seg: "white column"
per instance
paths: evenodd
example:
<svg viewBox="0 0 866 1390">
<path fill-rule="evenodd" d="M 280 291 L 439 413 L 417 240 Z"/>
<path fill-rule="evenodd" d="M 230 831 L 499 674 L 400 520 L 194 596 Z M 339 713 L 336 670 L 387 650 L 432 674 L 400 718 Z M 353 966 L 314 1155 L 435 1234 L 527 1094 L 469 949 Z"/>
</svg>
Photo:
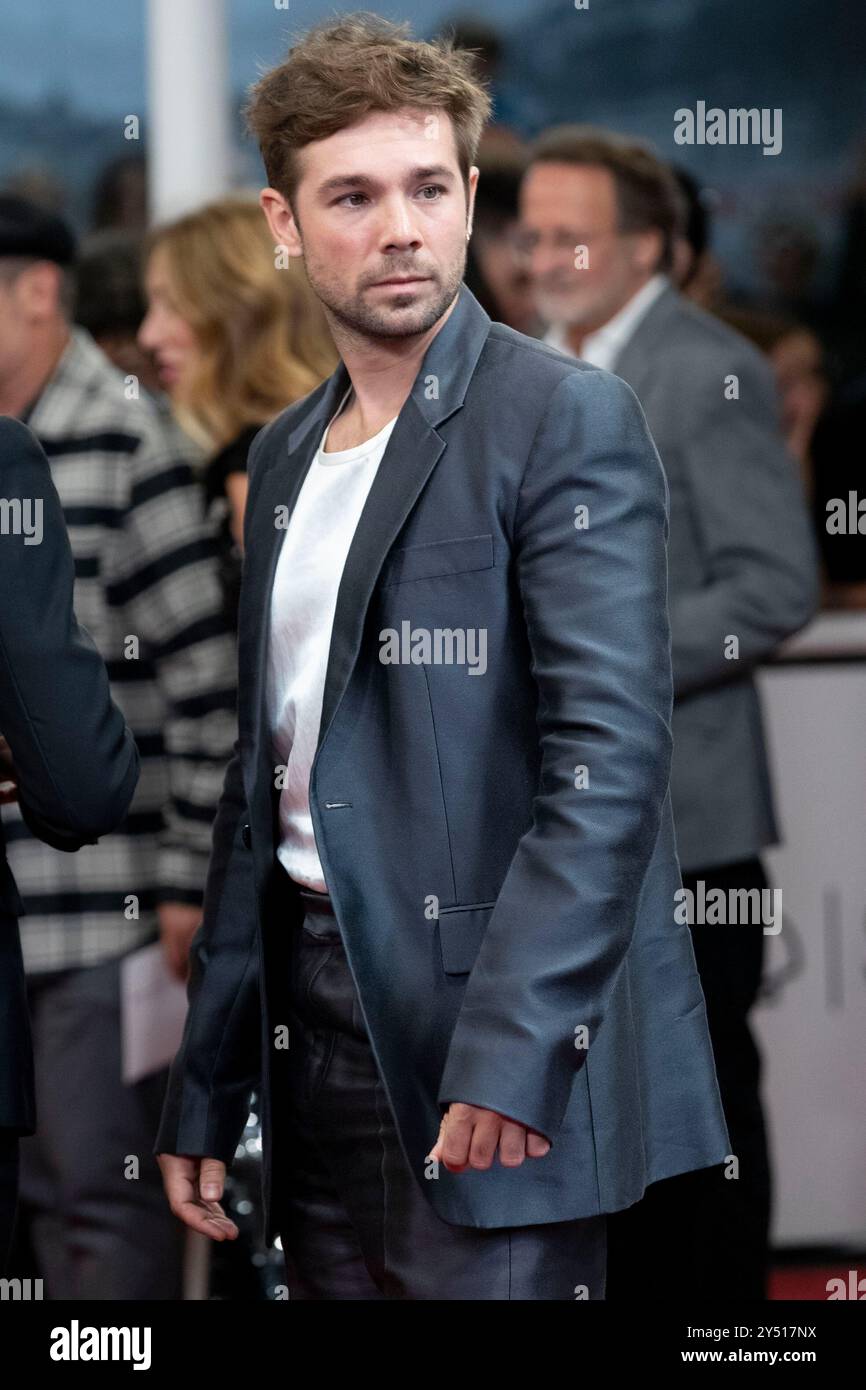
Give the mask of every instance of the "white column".
<svg viewBox="0 0 866 1390">
<path fill-rule="evenodd" d="M 148 100 L 147 132 L 149 209 L 152 224 L 175 217 L 228 192 L 231 147 L 226 15 L 224 0 L 148 0 Z"/>
</svg>

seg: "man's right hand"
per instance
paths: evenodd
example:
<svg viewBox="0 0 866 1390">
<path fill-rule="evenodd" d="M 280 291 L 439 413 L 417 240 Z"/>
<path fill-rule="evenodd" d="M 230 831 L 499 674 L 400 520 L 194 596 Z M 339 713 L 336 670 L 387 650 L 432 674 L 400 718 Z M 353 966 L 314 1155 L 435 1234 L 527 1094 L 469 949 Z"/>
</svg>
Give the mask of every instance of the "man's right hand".
<svg viewBox="0 0 866 1390">
<path fill-rule="evenodd" d="M 187 1226 L 217 1241 L 237 1238 L 240 1230 L 224 1213 L 218 1201 L 223 1195 L 226 1170 L 226 1165 L 216 1158 L 179 1155 L 165 1153 L 157 1155 L 166 1195 L 172 1212 Z"/>
</svg>

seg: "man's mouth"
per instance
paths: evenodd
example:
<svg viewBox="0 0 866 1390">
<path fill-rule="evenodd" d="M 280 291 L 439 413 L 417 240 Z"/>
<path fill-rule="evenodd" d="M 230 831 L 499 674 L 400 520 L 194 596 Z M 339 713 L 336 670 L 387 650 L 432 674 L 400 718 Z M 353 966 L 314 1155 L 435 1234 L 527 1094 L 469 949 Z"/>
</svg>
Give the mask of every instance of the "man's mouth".
<svg viewBox="0 0 866 1390">
<path fill-rule="evenodd" d="M 395 287 L 415 285 L 426 282 L 430 277 L 412 277 L 391 277 L 385 280 L 375 283 L 374 287 L 392 286 Z"/>
</svg>

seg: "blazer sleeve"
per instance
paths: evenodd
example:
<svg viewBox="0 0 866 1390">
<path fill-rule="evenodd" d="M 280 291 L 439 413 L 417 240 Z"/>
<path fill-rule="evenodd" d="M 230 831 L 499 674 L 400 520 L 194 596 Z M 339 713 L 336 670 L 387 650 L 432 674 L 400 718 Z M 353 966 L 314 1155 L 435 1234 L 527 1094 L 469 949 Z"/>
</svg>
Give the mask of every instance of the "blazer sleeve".
<svg viewBox="0 0 866 1390">
<path fill-rule="evenodd" d="M 13 518 L 20 506 L 23 525 L 9 526 L 0 536 L 0 732 L 8 741 L 19 781 L 19 809 L 32 834 L 56 849 L 74 851 L 113 830 L 125 817 L 139 778 L 139 754 L 122 714 L 112 699 L 105 665 L 88 632 L 77 623 L 73 609 L 74 564 L 61 505 L 45 454 L 33 432 L 15 419 L 0 419 L 0 477 L 6 514 Z"/>
<path fill-rule="evenodd" d="M 683 464 L 688 494 L 688 509 L 706 572 L 705 583 L 672 596 L 670 612 L 676 698 L 734 679 L 769 656 L 782 640 L 799 630 L 813 615 L 819 603 L 819 559 L 797 466 L 788 453 L 779 428 L 775 383 L 768 365 L 744 346 L 718 363 L 718 370 L 710 375 L 702 361 L 700 380 L 686 362 L 679 377 L 680 389 L 687 397 L 689 426 L 683 444 Z M 725 399 L 725 376 L 737 377 L 739 398 Z M 737 659 L 728 655 L 730 637 L 737 637 Z"/>
<path fill-rule="evenodd" d="M 440 1105 L 460 1101 L 498 1111 L 555 1141 L 585 1049 L 575 1047 L 575 1029 L 586 1024 L 591 1049 L 633 934 L 641 888 L 659 833 L 670 773 L 672 689 L 667 584 L 668 493 L 663 470 L 638 401 L 624 381 L 595 368 L 570 374 L 554 390 L 527 462 L 515 518 L 514 559 L 536 681 L 541 765 L 531 824 L 519 842 L 498 896 L 461 1002 L 438 1092 Z"/>
<path fill-rule="evenodd" d="M 187 993 L 189 1004 L 181 1046 L 172 1063 L 154 1152 L 215 1157 L 230 1164 L 249 1114 L 250 1094 L 260 1080 L 261 1012 L 259 994 L 258 944 L 252 854 L 243 841 L 246 808 L 238 740 L 227 770 L 213 829 L 213 843 L 205 887 L 202 922 L 192 942 Z"/>
<path fill-rule="evenodd" d="M 187 1016 L 181 1045 L 171 1067 L 160 1124 L 153 1152 L 215 1157 L 230 1165 L 249 1114 L 250 1094 L 261 1082 L 261 1010 L 258 936 L 253 855 L 244 842 L 244 825 L 248 823 L 239 737 L 229 762 L 212 830 L 212 846 L 205 885 L 202 922 L 191 944 Z M 260 430 L 250 451 L 251 485 L 245 516 L 245 547 L 251 545 L 258 476 L 253 465 L 271 425 Z"/>
</svg>

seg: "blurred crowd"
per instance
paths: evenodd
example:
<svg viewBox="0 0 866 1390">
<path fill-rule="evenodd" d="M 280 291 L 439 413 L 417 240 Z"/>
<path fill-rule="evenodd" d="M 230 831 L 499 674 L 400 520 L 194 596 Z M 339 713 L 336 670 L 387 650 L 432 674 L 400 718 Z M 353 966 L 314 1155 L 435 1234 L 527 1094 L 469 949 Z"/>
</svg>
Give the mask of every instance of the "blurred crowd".
<svg viewBox="0 0 866 1390">
<path fill-rule="evenodd" d="M 70 857 L 37 843 L 11 804 L 2 813 L 10 863 L 27 911 L 20 925 L 34 1029 L 40 1132 L 23 1142 L 18 1240 L 9 1272 L 43 1276 L 48 1296 L 63 1298 L 177 1298 L 183 1294 L 184 1247 L 151 1154 L 166 1073 L 129 1086 L 121 1082 L 120 960 L 134 947 L 159 939 L 171 972 L 185 979 L 190 942 L 199 922 L 211 823 L 234 739 L 237 607 L 243 556 L 247 452 L 258 429 L 329 376 L 338 361 L 322 312 L 297 259 L 276 271 L 273 245 L 254 190 L 239 190 L 166 225 L 149 224 L 144 160 L 127 158 L 106 169 L 94 193 L 91 226 L 78 238 L 59 210 L 57 192 L 21 175 L 0 196 L 0 412 L 28 423 L 50 458 L 76 561 L 76 612 L 103 652 L 116 698 L 142 751 L 142 780 L 122 830 Z M 637 142 L 589 126 L 559 127 L 525 143 L 500 115 L 485 135 L 465 282 L 492 318 L 616 372 L 641 343 L 661 371 L 686 351 L 711 371 L 727 354 L 743 389 L 770 390 L 745 433 L 718 434 L 716 488 L 725 489 L 725 450 L 747 450 L 798 477 L 822 566 L 823 605 L 866 609 L 866 535 L 827 530 L 828 503 L 856 488 L 856 429 L 866 408 L 866 355 L 850 326 L 866 312 L 866 171 L 850 191 L 837 285 L 823 300 L 814 295 L 817 249 L 804 230 L 780 223 L 761 232 L 763 289 L 746 303 L 731 296 L 713 242 L 715 195 L 683 167 L 669 168 Z M 734 1218 L 741 1242 L 728 1267 L 751 1270 L 753 1297 L 763 1296 L 771 1182 L 758 1092 L 759 1064 L 746 1019 L 759 991 L 763 935 L 744 932 L 739 963 L 697 954 L 715 1038 L 725 1038 L 719 1073 L 736 1152 L 753 1158 Z M 743 520 L 745 542 L 724 552 L 733 583 L 762 585 L 764 634 L 751 657 L 756 663 L 814 612 L 810 556 L 760 565 L 760 528 L 746 528 L 749 497 L 721 496 L 717 508 Z M 211 1296 L 264 1297 L 283 1265 L 258 1244 L 255 1105 L 226 1199 L 245 1240 L 212 1251 Z M 678 815 L 684 874 L 747 887 L 764 884 L 757 853 L 771 834 L 758 826 L 753 842 L 722 845 L 695 811 Z M 633 362 L 634 383 L 665 464 L 706 429 L 707 458 L 716 422 L 683 391 L 676 422 L 655 422 L 649 380 L 644 394 Z M 464 38 L 494 68 L 498 55 L 495 35 L 468 31 Z M 114 1159 L 118 1151 L 142 1156 L 139 1180 L 129 1183 Z M 118 921 L 116 900 L 136 885 L 136 915 Z M 694 306 L 667 335 L 661 305 Z M 776 502 L 769 483 L 760 496 L 769 516 Z M 740 756 L 759 765 L 763 752 L 743 746 Z M 130 636 L 140 643 L 136 661 L 125 659 Z"/>
</svg>

